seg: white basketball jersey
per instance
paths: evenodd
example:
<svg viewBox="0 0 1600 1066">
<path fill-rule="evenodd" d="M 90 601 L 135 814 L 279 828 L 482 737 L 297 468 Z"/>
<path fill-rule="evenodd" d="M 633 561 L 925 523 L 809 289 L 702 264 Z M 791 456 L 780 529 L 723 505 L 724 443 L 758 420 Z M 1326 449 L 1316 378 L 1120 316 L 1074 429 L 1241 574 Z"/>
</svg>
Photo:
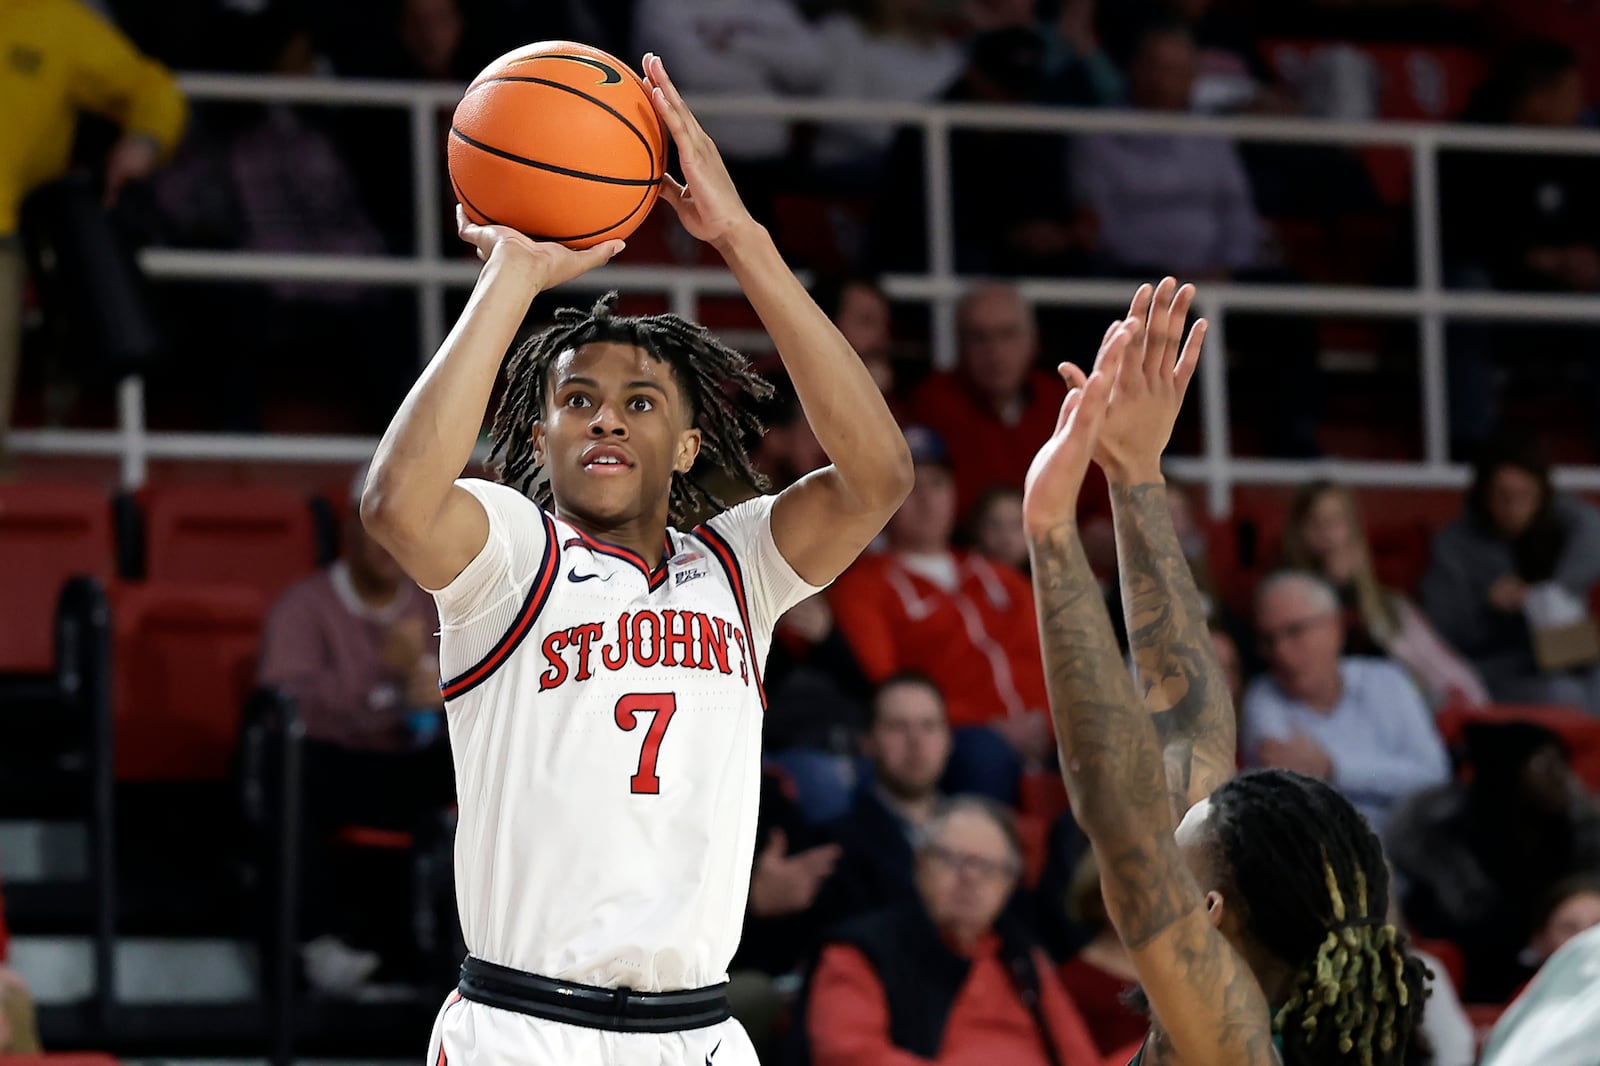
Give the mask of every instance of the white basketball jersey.
<svg viewBox="0 0 1600 1066">
<path fill-rule="evenodd" d="M 781 557 L 771 537 L 771 496 L 749 500 L 687 533 L 669 530 L 657 560 L 592 539 L 507 486 L 470 478 L 457 482 L 483 503 L 490 520 L 485 548 L 446 589 L 435 591 L 441 623 L 441 671 L 457 779 L 456 890 L 465 943 L 475 957 L 528 972 L 591 985 L 659 991 L 701 987 L 722 981 L 739 940 L 753 859 L 764 703 L 760 677 L 775 621 L 789 607 L 814 592 Z"/>
</svg>

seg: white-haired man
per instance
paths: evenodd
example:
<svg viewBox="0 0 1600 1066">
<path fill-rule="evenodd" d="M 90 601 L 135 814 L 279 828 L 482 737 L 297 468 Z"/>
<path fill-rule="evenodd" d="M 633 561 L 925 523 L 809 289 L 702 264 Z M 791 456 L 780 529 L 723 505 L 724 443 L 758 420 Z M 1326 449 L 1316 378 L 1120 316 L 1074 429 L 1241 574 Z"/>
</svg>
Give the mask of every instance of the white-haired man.
<svg viewBox="0 0 1600 1066">
<path fill-rule="evenodd" d="M 1431 716 L 1415 685 L 1399 667 L 1387 660 L 1343 655 L 1344 627 L 1336 593 L 1320 578 L 1297 571 L 1271 575 L 1258 587 L 1255 609 L 1257 634 L 1270 672 L 1250 685 L 1243 699 L 1240 743 L 1249 763 L 1293 770 L 1319 777 L 1338 787 L 1380 832 L 1392 806 L 1418 790 L 1447 780 L 1449 761 Z"/>
</svg>

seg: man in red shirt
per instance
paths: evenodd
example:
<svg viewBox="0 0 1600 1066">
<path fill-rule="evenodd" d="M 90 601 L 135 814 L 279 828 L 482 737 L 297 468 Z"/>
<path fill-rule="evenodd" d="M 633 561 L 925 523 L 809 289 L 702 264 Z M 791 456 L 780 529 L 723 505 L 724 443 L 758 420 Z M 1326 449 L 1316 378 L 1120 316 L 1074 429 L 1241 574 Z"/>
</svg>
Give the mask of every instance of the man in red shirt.
<svg viewBox="0 0 1600 1066">
<path fill-rule="evenodd" d="M 951 548 L 956 506 L 951 454 L 935 432 L 917 425 L 904 430 L 916 468 L 915 488 L 885 529 L 888 551 L 860 558 L 826 593 L 839 627 L 867 678 L 875 685 L 907 670 L 928 676 L 944 696 L 955 741 L 944 785 L 949 792 L 972 792 L 1013 804 L 1024 760 L 1046 761 L 1053 752 L 1031 586 L 1012 569 Z"/>
<path fill-rule="evenodd" d="M 911 421 L 934 429 L 949 447 L 956 486 L 958 516 L 964 517 L 986 489 L 997 484 L 1021 489 L 1031 458 L 1050 436 L 1066 392 L 1059 375 L 1038 368 L 1039 344 L 1035 315 L 1014 286 L 988 283 L 966 293 L 958 309 L 959 367 L 932 375 L 913 396 L 910 406 Z M 1096 503 L 1105 491 L 1086 488 L 1084 496 L 1091 509 L 1109 510 Z"/>
</svg>

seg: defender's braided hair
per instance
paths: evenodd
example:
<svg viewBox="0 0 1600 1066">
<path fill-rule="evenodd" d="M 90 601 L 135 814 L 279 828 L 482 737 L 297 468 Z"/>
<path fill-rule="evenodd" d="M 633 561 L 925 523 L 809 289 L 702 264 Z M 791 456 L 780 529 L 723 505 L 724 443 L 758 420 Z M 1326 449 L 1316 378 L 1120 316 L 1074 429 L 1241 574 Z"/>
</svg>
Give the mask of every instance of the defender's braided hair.
<svg viewBox="0 0 1600 1066">
<path fill-rule="evenodd" d="M 1428 970 L 1406 951 L 1404 935 L 1388 922 L 1388 869 L 1378 839 L 1352 805 L 1325 782 L 1292 772 L 1266 770 L 1240 774 L 1213 793 L 1210 820 L 1235 900 L 1242 903 L 1244 929 L 1259 946 L 1296 971 L 1292 991 L 1273 1017 L 1288 1066 L 1358 1062 L 1363 1066 L 1400 1066 L 1421 1016 Z"/>
<path fill-rule="evenodd" d="M 555 324 L 525 341 L 507 362 L 507 386 L 493 422 L 491 460 L 505 454 L 497 476 L 547 508 L 553 503 L 549 481 L 541 482 L 533 445 L 533 429 L 543 418 L 554 362 L 561 353 L 591 343 L 614 342 L 635 345 L 670 367 L 691 410 L 692 424 L 701 431 L 701 457 L 755 491 L 766 489 L 766 479 L 753 467 L 745 444 L 763 431 L 747 399 L 764 400 L 772 396 L 772 386 L 751 369 L 745 357 L 716 339 L 707 329 L 670 313 L 635 317 L 614 315 L 617 292 L 609 292 L 585 312 L 565 307 L 555 313 Z M 691 474 L 673 474 L 669 500 L 669 520 L 679 523 L 712 507 L 725 504 Z"/>
</svg>

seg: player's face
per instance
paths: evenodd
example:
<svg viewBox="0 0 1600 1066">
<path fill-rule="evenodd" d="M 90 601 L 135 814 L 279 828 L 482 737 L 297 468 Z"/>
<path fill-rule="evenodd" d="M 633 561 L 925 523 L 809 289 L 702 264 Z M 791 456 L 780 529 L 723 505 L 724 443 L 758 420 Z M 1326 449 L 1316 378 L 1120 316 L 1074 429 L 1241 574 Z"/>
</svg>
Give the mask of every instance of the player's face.
<svg viewBox="0 0 1600 1066">
<path fill-rule="evenodd" d="M 1020 865 L 1001 830 L 990 818 L 972 811 L 960 811 L 946 818 L 938 836 L 919 851 L 916 870 L 917 885 L 927 911 L 937 928 L 962 938 L 973 938 L 989 933 L 1016 884 Z"/>
<path fill-rule="evenodd" d="M 924 684 L 895 684 L 878 693 L 874 723 L 866 738 L 866 745 L 879 783 L 892 794 L 907 799 L 925 798 L 933 794 L 947 764 L 952 741 L 943 706 L 937 694 Z"/>
<path fill-rule="evenodd" d="M 688 472 L 698 454 L 700 435 L 692 426 L 688 404 L 669 366 L 637 346 L 610 342 L 589 344 L 559 356 L 552 367 L 548 401 L 536 443 L 539 461 L 548 473 L 558 512 L 583 519 L 602 528 L 664 514 L 674 472 Z"/>
</svg>

